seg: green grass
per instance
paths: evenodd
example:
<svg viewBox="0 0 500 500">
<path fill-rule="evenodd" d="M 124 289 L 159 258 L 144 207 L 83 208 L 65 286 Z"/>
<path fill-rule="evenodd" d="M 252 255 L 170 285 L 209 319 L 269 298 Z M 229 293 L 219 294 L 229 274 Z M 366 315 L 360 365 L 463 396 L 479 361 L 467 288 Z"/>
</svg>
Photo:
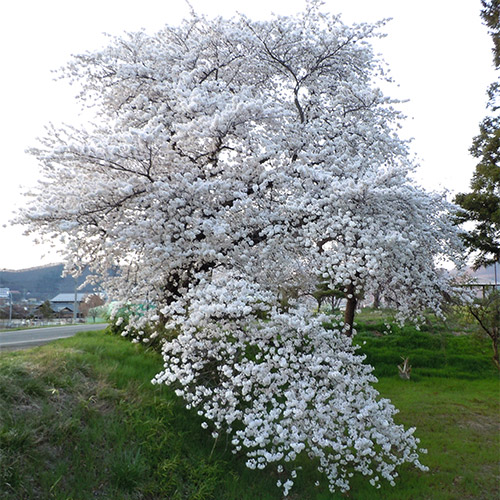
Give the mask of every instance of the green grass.
<svg viewBox="0 0 500 500">
<path fill-rule="evenodd" d="M 150 385 L 150 380 L 162 367 L 160 356 L 122 339 L 99 332 L 88 332 L 35 349 L 1 354 L 0 359 L 0 498 L 7 500 L 80 499 L 112 499 L 276 500 L 282 497 L 275 484 L 278 477 L 267 471 L 251 471 L 244 466 L 244 457 L 232 455 L 224 436 L 216 443 L 200 426 L 201 421 L 193 411 L 187 411 L 169 388 Z M 363 477 L 354 476 L 351 493 L 330 495 L 323 480 L 304 457 L 298 458 L 304 467 L 289 498 L 296 500 L 370 499 L 497 499 L 499 495 L 499 378 L 487 373 L 472 379 L 417 374 L 420 368 L 416 367 L 414 380 L 402 381 L 397 376 L 381 377 L 378 388 L 384 397 L 389 397 L 400 410 L 397 420 L 406 426 L 416 426 L 418 435 L 429 452 L 422 460 L 431 468 L 428 474 L 402 467 L 396 487 L 385 486 L 375 491 Z M 430 345 L 415 336 L 412 349 L 431 349 Z M 461 346 L 456 350 L 475 357 L 477 349 Z M 392 350 L 396 352 L 401 347 L 396 341 Z M 318 488 L 313 485 L 318 478 L 322 482 Z M 362 347 L 369 352 L 369 342 Z"/>
<path fill-rule="evenodd" d="M 408 357 L 412 366 L 412 380 L 418 380 L 427 377 L 459 378 L 469 380 L 498 377 L 498 372 L 492 361 L 492 350 L 490 340 L 476 332 L 473 325 L 451 325 L 432 317 L 418 329 L 413 325 L 405 325 L 401 327 L 393 323 L 387 328 L 385 321 L 389 313 L 385 311 L 373 311 L 367 310 L 358 316 L 356 328 L 358 333 L 354 340 L 366 356 L 366 362 L 375 367 L 376 376 L 396 376 L 398 372 L 397 365 L 402 363 L 402 358 Z"/>
</svg>

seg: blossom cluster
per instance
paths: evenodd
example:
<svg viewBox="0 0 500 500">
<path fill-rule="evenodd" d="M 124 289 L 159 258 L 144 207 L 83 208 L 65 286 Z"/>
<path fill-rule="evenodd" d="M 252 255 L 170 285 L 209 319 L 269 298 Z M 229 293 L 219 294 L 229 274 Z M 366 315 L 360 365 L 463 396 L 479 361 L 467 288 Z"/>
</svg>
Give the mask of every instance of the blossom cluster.
<svg viewBox="0 0 500 500">
<path fill-rule="evenodd" d="M 389 400 L 381 398 L 373 385 L 376 381 L 370 366 L 363 363 L 364 357 L 356 353 L 350 338 L 344 335 L 338 327 L 328 328 L 323 325 L 332 318 L 311 315 L 307 310 L 299 308 L 284 313 L 265 306 L 266 319 L 256 319 L 255 308 L 263 309 L 262 304 L 243 304 L 239 295 L 233 307 L 220 316 L 212 300 L 204 305 L 202 299 L 193 305 L 193 314 L 184 319 L 177 337 L 163 346 L 164 370 L 154 378 L 153 383 L 172 385 L 179 396 L 185 399 L 187 407 L 195 409 L 205 420 L 203 427 L 212 427 L 214 438 L 222 432 L 229 433 L 234 453 L 244 453 L 250 469 L 272 466 L 280 473 L 279 485 L 286 496 L 298 471 L 293 463 L 302 452 L 318 462 L 318 470 L 326 476 L 330 490 L 349 491 L 349 481 L 355 471 L 366 475 L 375 487 L 383 478 L 393 484 L 397 475 L 396 466 L 406 462 L 426 471 L 418 458 L 418 439 L 413 436 L 414 428 L 406 430 L 392 419 L 396 410 Z"/>
</svg>

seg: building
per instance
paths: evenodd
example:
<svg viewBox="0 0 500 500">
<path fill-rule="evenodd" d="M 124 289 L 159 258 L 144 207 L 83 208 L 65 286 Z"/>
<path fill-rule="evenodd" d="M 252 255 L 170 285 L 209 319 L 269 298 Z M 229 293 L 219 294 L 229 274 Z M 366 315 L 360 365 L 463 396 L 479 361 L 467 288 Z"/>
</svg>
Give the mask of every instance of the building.
<svg viewBox="0 0 500 500">
<path fill-rule="evenodd" d="M 60 293 L 49 301 L 52 309 L 55 315 L 60 318 L 74 318 L 72 317 L 80 318 L 81 316 L 79 311 L 80 305 L 84 300 L 87 297 L 88 293 Z M 76 308 L 76 316 L 75 313 L 75 306 Z"/>
</svg>

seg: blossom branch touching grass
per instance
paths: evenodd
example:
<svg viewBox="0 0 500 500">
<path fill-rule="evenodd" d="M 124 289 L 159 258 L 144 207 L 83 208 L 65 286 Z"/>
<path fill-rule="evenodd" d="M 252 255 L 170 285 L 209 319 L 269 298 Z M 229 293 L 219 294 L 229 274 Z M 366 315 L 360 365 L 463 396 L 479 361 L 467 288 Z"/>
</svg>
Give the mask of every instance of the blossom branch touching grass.
<svg viewBox="0 0 500 500">
<path fill-rule="evenodd" d="M 289 475 L 284 482 L 281 474 L 280 484 L 286 497 L 298 472 L 293 463 L 302 452 L 318 462 L 318 470 L 325 474 L 331 491 L 347 491 L 354 470 L 369 477 L 375 487 L 384 479 L 394 484 L 397 466 L 408 462 L 422 470 L 428 470 L 419 462 L 419 440 L 413 436 L 414 430 L 395 424 L 393 417 L 397 411 L 389 400 L 380 398 L 373 385 L 377 380 L 372 373 L 372 367 L 363 363 L 364 357 L 356 353 L 350 338 L 337 328 L 327 328 L 323 325 L 332 318 L 311 315 L 307 310 L 298 308 L 292 312 L 283 313 L 264 307 L 267 311 L 267 319 L 256 319 L 257 312 L 262 310 L 262 304 L 243 303 L 239 294 L 230 308 L 227 303 L 215 304 L 212 296 L 206 304 L 199 300 L 192 302 L 193 314 L 179 319 L 181 323 L 178 337 L 163 345 L 164 370 L 154 378 L 153 383 L 172 385 L 180 397 L 204 419 L 203 427 L 212 429 L 215 438 L 222 432 L 229 433 L 234 453 L 246 453 L 248 468 L 263 469 L 271 465 L 281 472 L 286 464 Z M 218 282 L 218 290 L 224 288 Z"/>
</svg>

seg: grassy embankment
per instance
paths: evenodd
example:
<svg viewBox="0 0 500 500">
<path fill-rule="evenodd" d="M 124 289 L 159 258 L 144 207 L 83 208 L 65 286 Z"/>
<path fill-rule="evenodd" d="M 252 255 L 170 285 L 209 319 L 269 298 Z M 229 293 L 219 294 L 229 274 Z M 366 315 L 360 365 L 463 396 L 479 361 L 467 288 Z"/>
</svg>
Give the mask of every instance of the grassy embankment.
<svg viewBox="0 0 500 500">
<path fill-rule="evenodd" d="M 251 471 L 244 467 L 244 458 L 232 455 L 224 438 L 215 444 L 194 412 L 188 412 L 168 388 L 150 385 L 149 381 L 161 368 L 161 360 L 157 354 L 149 352 L 118 337 L 92 331 L 36 349 L 0 355 L 0 498 L 8 500 L 79 499 L 210 499 L 219 500 L 280 499 L 280 493 L 275 484 L 277 477 L 266 471 Z M 471 336 L 452 336 L 444 331 L 418 332 L 411 328 L 392 328 L 392 333 L 381 336 L 382 322 L 370 316 L 358 325 L 358 338 L 380 377 L 378 388 L 384 397 L 389 397 L 400 410 L 397 420 L 407 426 L 416 426 L 418 435 L 430 453 L 421 460 L 431 468 L 428 474 L 404 467 L 396 486 L 383 485 L 382 490 L 374 490 L 363 477 L 355 477 L 349 495 L 330 495 L 323 480 L 319 487 L 314 486 L 315 479 L 322 479 L 304 458 L 303 469 L 290 498 L 298 500 L 357 499 L 497 499 L 499 495 L 499 379 L 489 360 L 490 345 Z M 396 365 L 401 362 L 400 356 L 409 356 L 413 366 L 412 381 L 398 379 Z"/>
</svg>

